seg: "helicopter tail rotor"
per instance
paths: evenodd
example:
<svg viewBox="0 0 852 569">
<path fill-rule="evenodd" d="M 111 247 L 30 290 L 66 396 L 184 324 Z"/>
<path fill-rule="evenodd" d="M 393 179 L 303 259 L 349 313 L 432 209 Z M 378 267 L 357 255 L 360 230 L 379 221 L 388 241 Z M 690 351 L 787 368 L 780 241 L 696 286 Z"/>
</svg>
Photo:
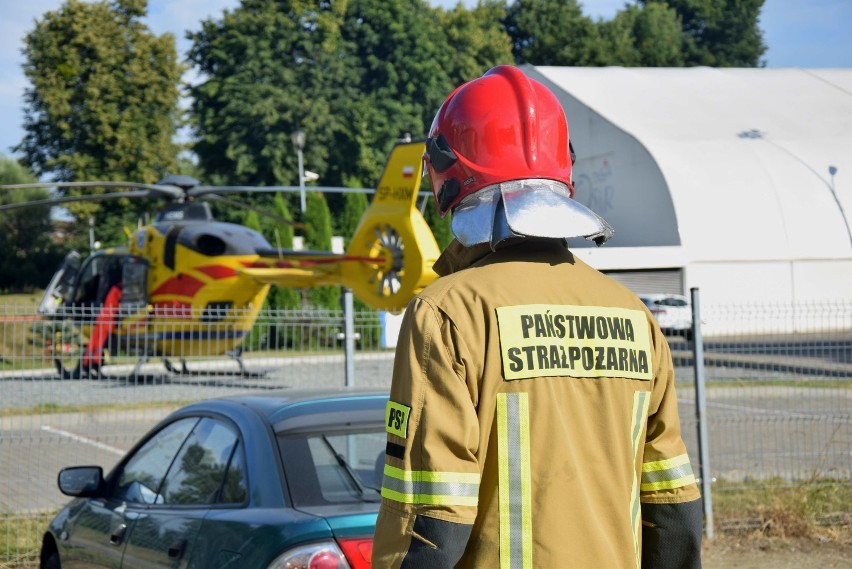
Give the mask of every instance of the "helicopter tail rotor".
<svg viewBox="0 0 852 569">
<path fill-rule="evenodd" d="M 371 306 L 394 312 L 403 311 L 411 298 L 437 277 L 432 268 L 441 252 L 429 227 L 416 205 L 422 170 L 422 157 L 425 146 L 422 141 L 398 144 L 392 149 L 374 199 L 351 239 L 347 256 L 375 259 L 375 262 L 347 263 L 342 268 L 343 285 L 352 289 L 355 295 Z"/>
</svg>

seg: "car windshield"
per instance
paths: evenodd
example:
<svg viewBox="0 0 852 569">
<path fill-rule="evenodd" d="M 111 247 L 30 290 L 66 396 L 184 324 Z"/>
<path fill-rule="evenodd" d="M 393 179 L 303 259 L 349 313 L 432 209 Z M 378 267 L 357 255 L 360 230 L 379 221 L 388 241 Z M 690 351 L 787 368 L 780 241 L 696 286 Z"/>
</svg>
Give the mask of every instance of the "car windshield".
<svg viewBox="0 0 852 569">
<path fill-rule="evenodd" d="M 354 432 L 283 436 L 278 437 L 279 446 L 291 496 L 294 506 L 301 507 L 379 500 L 384 464 L 386 437 L 384 430 L 378 428 L 374 430 Z"/>
</svg>

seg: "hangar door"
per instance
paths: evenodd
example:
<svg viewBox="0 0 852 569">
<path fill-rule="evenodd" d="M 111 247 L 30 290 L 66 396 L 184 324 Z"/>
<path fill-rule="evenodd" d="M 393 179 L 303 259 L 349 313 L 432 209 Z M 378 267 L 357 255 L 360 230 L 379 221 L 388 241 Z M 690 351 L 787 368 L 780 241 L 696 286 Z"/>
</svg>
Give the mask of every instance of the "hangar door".
<svg viewBox="0 0 852 569">
<path fill-rule="evenodd" d="M 603 271 L 609 276 L 637 294 L 652 293 L 685 294 L 682 269 L 654 269 L 647 270 Z"/>
</svg>

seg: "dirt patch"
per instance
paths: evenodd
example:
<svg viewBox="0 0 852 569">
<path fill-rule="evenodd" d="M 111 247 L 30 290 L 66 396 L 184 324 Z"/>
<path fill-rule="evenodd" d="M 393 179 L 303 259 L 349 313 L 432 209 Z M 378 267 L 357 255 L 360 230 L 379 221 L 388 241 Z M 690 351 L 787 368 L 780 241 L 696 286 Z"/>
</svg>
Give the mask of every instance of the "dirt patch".
<svg viewBox="0 0 852 569">
<path fill-rule="evenodd" d="M 843 528 L 827 528 L 822 532 L 806 537 L 768 537 L 760 532 L 741 534 L 717 534 L 713 541 L 705 541 L 702 553 L 703 569 L 804 569 L 808 568 L 831 569 L 852 569 L 852 526 Z"/>
</svg>

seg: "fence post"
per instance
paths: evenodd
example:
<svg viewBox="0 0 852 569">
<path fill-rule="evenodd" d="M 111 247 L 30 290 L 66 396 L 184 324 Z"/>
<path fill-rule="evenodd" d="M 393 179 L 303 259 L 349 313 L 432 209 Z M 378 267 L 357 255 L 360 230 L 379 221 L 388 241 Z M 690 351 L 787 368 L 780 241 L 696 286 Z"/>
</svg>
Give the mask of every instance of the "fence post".
<svg viewBox="0 0 852 569">
<path fill-rule="evenodd" d="M 345 384 L 348 388 L 354 386 L 355 381 L 354 372 L 355 344 L 354 309 L 353 293 L 351 289 L 344 287 L 343 291 L 344 301 L 344 339 L 345 361 Z"/>
<path fill-rule="evenodd" d="M 711 491 L 711 477 L 709 459 L 709 446 L 707 422 L 704 369 L 703 338 L 701 332 L 701 317 L 700 312 L 699 289 L 695 286 L 691 291 L 693 347 L 693 359 L 695 379 L 695 387 L 696 415 L 697 421 L 702 501 L 705 520 L 705 536 L 711 541 L 714 537 L 714 530 Z"/>
</svg>

